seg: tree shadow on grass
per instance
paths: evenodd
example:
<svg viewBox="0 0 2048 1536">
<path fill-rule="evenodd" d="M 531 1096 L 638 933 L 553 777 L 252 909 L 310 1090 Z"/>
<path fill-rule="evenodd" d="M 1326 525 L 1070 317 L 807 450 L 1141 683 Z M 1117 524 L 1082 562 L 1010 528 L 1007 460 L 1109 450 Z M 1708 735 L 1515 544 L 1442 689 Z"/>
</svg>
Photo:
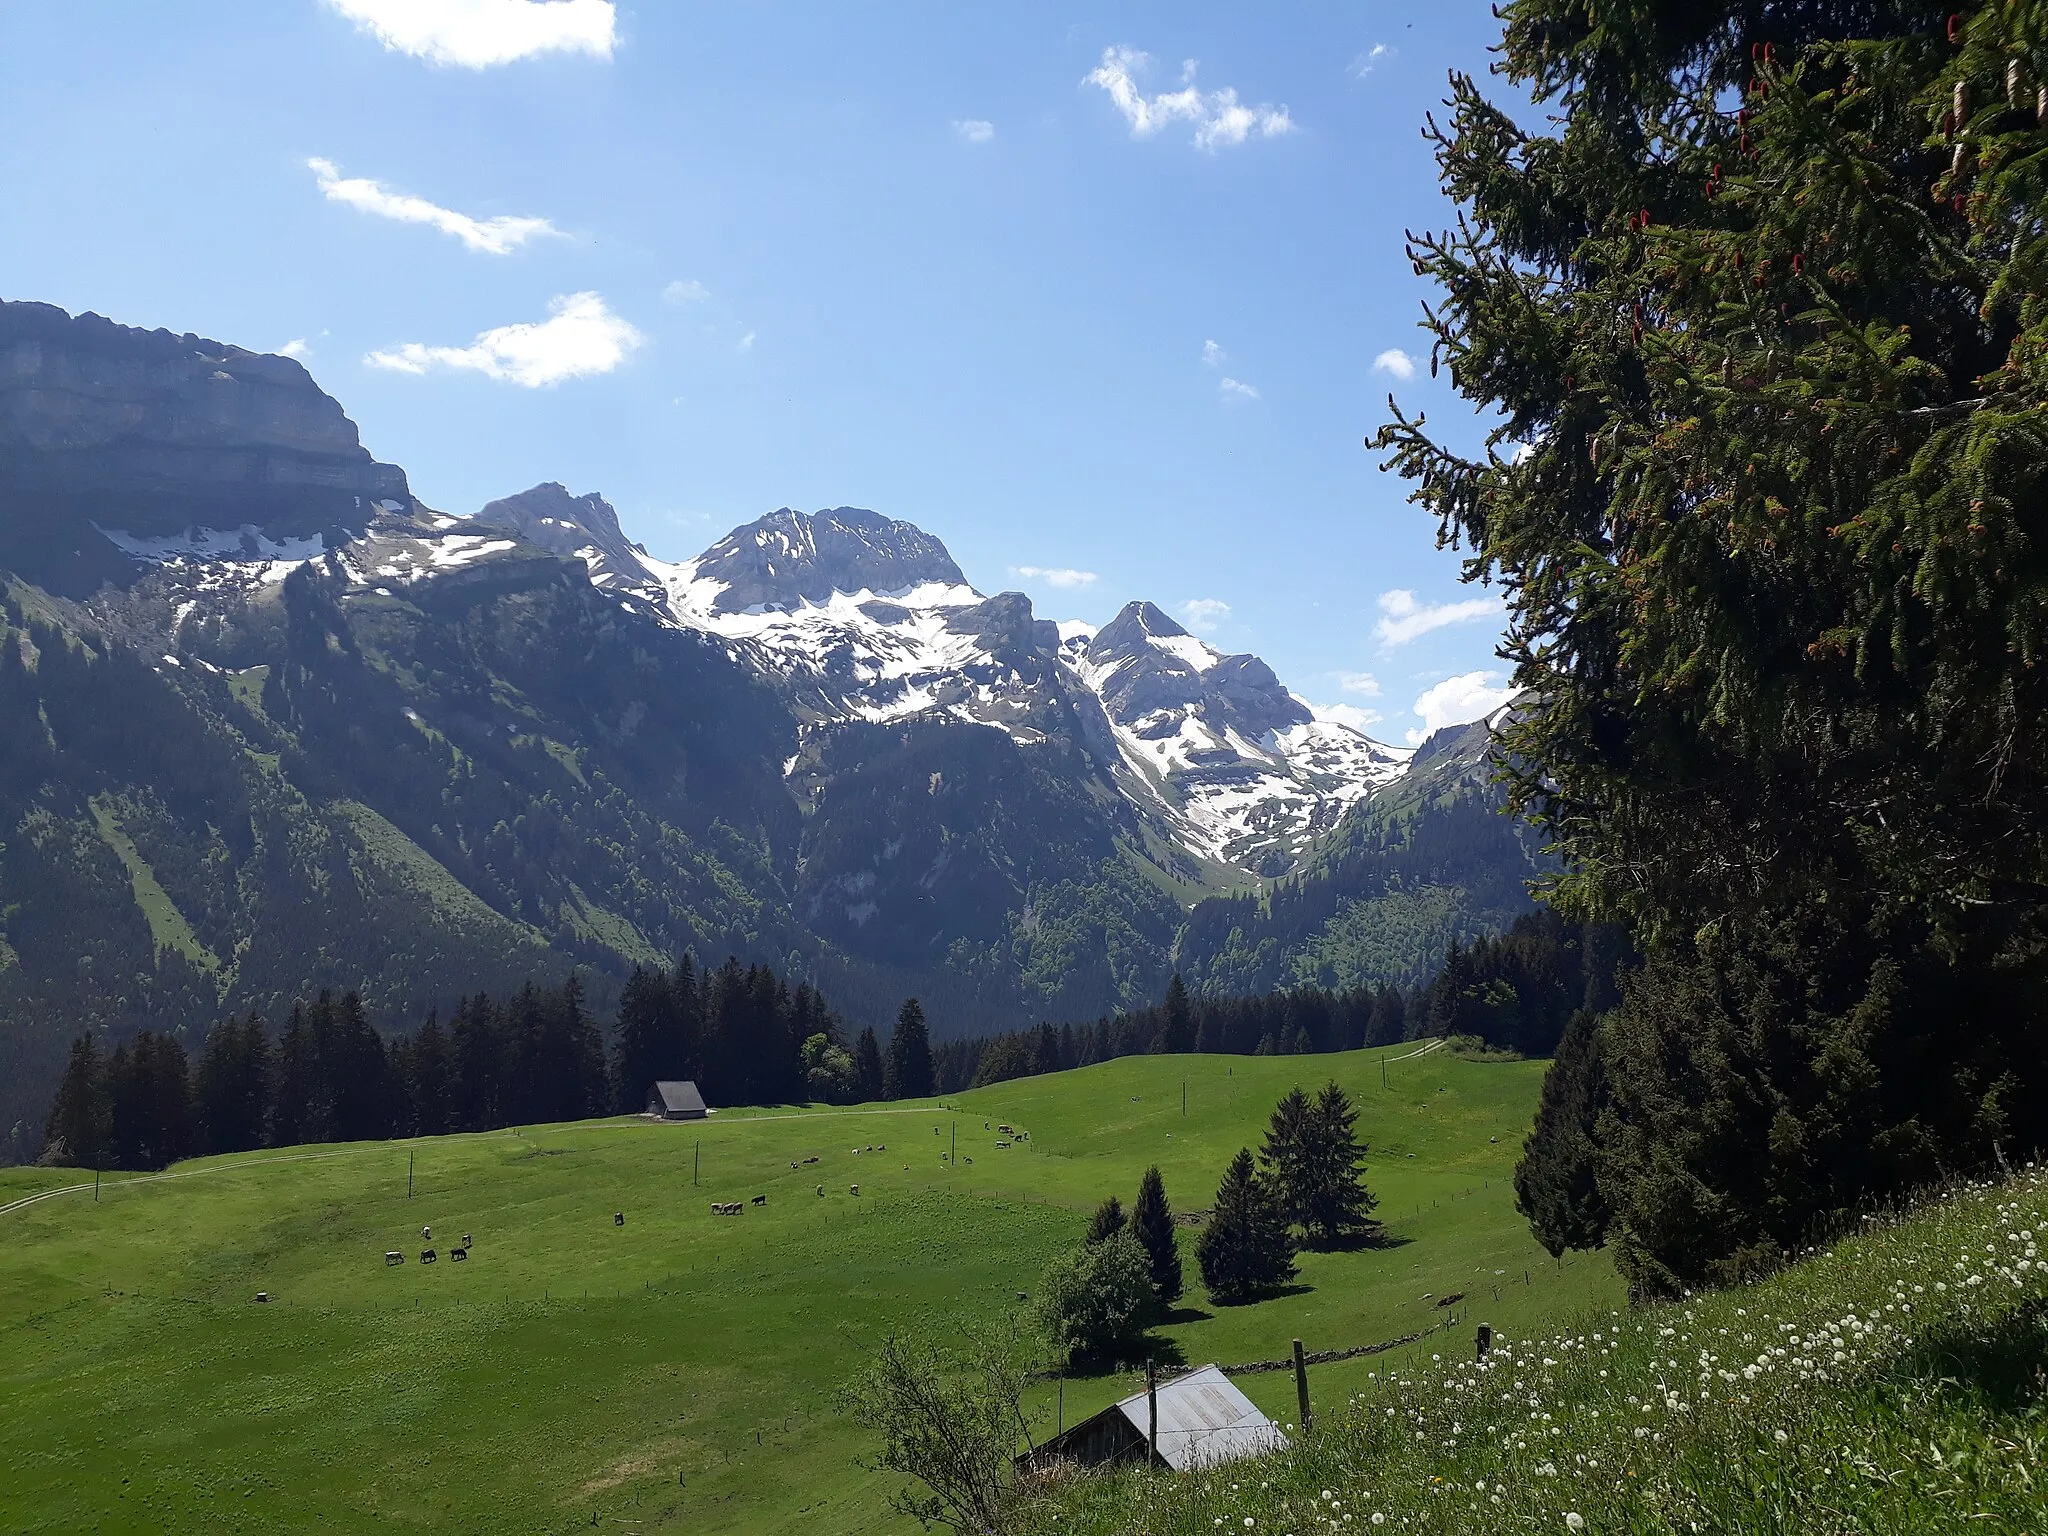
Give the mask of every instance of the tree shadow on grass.
<svg viewBox="0 0 2048 1536">
<path fill-rule="evenodd" d="M 1214 1314 L 1191 1305 L 1177 1305 L 1170 1308 L 1160 1319 L 1161 1325 L 1171 1326 L 1211 1320 Z"/>
<path fill-rule="evenodd" d="M 1211 1298 L 1218 1307 L 1240 1307 L 1254 1305 L 1265 1301 L 1313 1293 L 1315 1287 L 1306 1284 L 1294 1283 L 1267 1287 L 1245 1296 L 1229 1298 Z"/>
<path fill-rule="evenodd" d="M 1393 1233 L 1384 1228 L 1375 1228 L 1364 1232 L 1345 1234 L 1332 1241 L 1317 1240 L 1303 1243 L 1303 1251 L 1323 1253 L 1329 1252 L 1390 1251 L 1411 1244 L 1415 1239 Z"/>
<path fill-rule="evenodd" d="M 2001 1416 L 2019 1415 L 2048 1402 L 2048 1302 L 2035 1301 L 1988 1325 L 1950 1324 L 1927 1336 L 1904 1356 L 1890 1377 L 1892 1383 L 1933 1389 L 1938 1395 L 1964 1401 Z"/>
</svg>

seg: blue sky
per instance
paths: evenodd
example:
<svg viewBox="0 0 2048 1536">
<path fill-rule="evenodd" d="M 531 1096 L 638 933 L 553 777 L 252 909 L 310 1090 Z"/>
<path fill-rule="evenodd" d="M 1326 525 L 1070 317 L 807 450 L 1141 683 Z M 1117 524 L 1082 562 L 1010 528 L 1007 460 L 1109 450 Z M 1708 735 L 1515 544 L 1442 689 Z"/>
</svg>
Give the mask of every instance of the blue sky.
<svg viewBox="0 0 2048 1536">
<path fill-rule="evenodd" d="M 1498 699 L 1498 602 L 1457 584 L 1457 562 L 1364 445 L 1392 392 L 1466 443 L 1479 423 L 1428 369 L 1402 231 L 1446 222 L 1421 124 L 1453 66 L 1483 72 L 1495 25 L 1483 0 L 1436 4 L 695 4 L 591 0 L 71 0 L 52 5 L 0 2 L 0 293 L 298 355 L 427 503 L 460 513 L 546 478 L 605 494 L 654 554 L 678 559 L 775 506 L 866 505 L 937 533 L 980 588 L 1026 590 L 1043 617 L 1105 620 L 1128 598 L 1149 597 L 1228 650 L 1256 650 L 1305 698 L 1349 710 L 1387 740 L 1479 713 Z"/>
</svg>

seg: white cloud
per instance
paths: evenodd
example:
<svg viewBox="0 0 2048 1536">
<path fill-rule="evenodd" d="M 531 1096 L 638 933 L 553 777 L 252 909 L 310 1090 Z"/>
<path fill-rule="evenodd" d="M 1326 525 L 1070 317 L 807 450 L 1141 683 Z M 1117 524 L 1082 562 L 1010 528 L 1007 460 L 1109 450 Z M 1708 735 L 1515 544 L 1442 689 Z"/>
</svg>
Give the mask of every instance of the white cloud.
<svg viewBox="0 0 2048 1536">
<path fill-rule="evenodd" d="M 1375 357 L 1372 366 L 1375 371 L 1384 372 L 1403 380 L 1413 379 L 1417 370 L 1417 360 L 1401 349 L 1394 348 L 1383 351 Z"/>
<path fill-rule="evenodd" d="M 1253 400 L 1260 399 L 1260 392 L 1256 387 L 1225 375 L 1219 382 L 1219 391 L 1226 396 L 1234 396 Z"/>
<path fill-rule="evenodd" d="M 1371 673 L 1341 672 L 1336 675 L 1340 689 L 1345 692 L 1368 697 L 1380 697 L 1382 689 L 1378 681 Z"/>
<path fill-rule="evenodd" d="M 1434 685 L 1418 697 L 1412 709 L 1424 724 L 1406 733 L 1409 744 L 1419 744 L 1430 734 L 1446 726 L 1467 723 L 1490 715 L 1515 695 L 1514 688 L 1496 683 L 1501 674 L 1491 671 L 1475 671 L 1448 678 Z"/>
<path fill-rule="evenodd" d="M 309 354 L 311 349 L 307 340 L 302 337 L 293 339 L 276 349 L 276 355 L 297 359 L 303 358 Z"/>
<path fill-rule="evenodd" d="M 1180 608 L 1181 618 L 1189 630 L 1201 634 L 1212 633 L 1231 617 L 1231 606 L 1225 601 L 1208 598 L 1196 598 L 1184 602 Z"/>
<path fill-rule="evenodd" d="M 756 331 L 748 330 L 736 343 L 736 351 L 744 353 L 749 352 L 753 349 L 757 335 Z"/>
<path fill-rule="evenodd" d="M 963 141 L 972 144 L 985 144 L 995 137 L 995 127 L 991 121 L 975 119 L 954 120 L 952 125 L 955 132 Z"/>
<path fill-rule="evenodd" d="M 416 342 L 370 353 L 364 361 L 373 366 L 417 375 L 439 368 L 476 371 L 494 379 L 530 387 L 552 385 L 566 379 L 609 373 L 646 339 L 625 320 L 611 313 L 598 293 L 584 292 L 557 297 L 549 302 L 550 316 L 546 321 L 508 325 L 481 332 L 469 347 L 431 346 Z"/>
<path fill-rule="evenodd" d="M 1064 589 L 1074 589 L 1091 585 L 1099 579 L 1097 573 L 1070 568 L 1043 568 L 1029 565 L 1012 567 L 1014 573 L 1024 578 L 1040 580 L 1055 588 Z"/>
<path fill-rule="evenodd" d="M 1345 725 L 1360 731 L 1367 731 L 1382 721 L 1384 717 L 1379 711 L 1350 704 L 1320 704 L 1310 703 L 1309 708 L 1316 719 Z"/>
<path fill-rule="evenodd" d="M 1100 65 L 1082 82 L 1102 87 L 1130 125 L 1132 137 L 1149 137 L 1172 122 L 1192 123 L 1194 145 L 1210 153 L 1222 145 L 1242 145 L 1250 136 L 1275 137 L 1292 132 L 1295 126 L 1285 106 L 1244 106 L 1230 86 L 1204 93 L 1193 84 L 1197 61 L 1185 61 L 1179 91 L 1145 97 L 1136 80 L 1150 62 L 1148 54 L 1127 47 L 1113 46 L 1105 49 Z"/>
<path fill-rule="evenodd" d="M 1441 604 L 1428 605 L 1420 603 L 1413 592 L 1405 589 L 1394 589 L 1380 595 L 1378 602 L 1382 615 L 1375 628 L 1376 637 L 1385 646 L 1399 646 L 1434 630 L 1456 624 L 1499 617 L 1500 606 L 1491 598 L 1476 598 Z"/>
<path fill-rule="evenodd" d="M 1213 367 L 1219 365 L 1226 359 L 1227 355 L 1223 348 L 1213 339 L 1203 341 L 1202 360 L 1206 365 Z"/>
<path fill-rule="evenodd" d="M 391 49 L 441 65 L 454 65 L 477 70 L 551 52 L 582 52 L 608 61 L 616 44 L 616 15 L 613 0 L 328 0 L 328 5 Z"/>
<path fill-rule="evenodd" d="M 672 305 L 681 306 L 705 301 L 710 295 L 708 289 L 701 281 L 678 279 L 669 283 L 663 288 L 661 296 L 664 301 Z"/>
<path fill-rule="evenodd" d="M 461 240 L 470 250 L 505 255 L 537 236 L 559 236 L 563 233 L 544 218 L 500 215 L 481 220 L 441 207 L 419 197 L 392 191 L 379 182 L 365 178 L 344 178 L 335 163 L 317 156 L 307 161 L 327 199 L 369 214 L 402 222 L 429 225 Z"/>
<path fill-rule="evenodd" d="M 1396 50 L 1389 44 L 1377 43 L 1354 58 L 1347 72 L 1355 78 L 1363 79 L 1372 73 L 1375 68 L 1382 63 L 1391 61 L 1396 55 Z"/>
</svg>

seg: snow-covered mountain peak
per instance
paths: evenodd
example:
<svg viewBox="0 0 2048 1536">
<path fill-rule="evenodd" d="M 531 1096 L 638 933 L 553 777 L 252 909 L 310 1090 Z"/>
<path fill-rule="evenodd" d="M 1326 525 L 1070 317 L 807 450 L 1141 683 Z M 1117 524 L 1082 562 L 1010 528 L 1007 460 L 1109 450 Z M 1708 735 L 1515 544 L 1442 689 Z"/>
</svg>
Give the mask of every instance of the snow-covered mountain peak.
<svg viewBox="0 0 2048 1536">
<path fill-rule="evenodd" d="M 784 508 L 734 530 L 690 563 L 689 582 L 717 613 L 796 608 L 802 603 L 825 604 L 836 594 L 867 594 L 905 598 L 927 587 L 972 589 L 942 542 L 909 523 L 857 508 L 836 508 L 809 514 Z"/>
</svg>

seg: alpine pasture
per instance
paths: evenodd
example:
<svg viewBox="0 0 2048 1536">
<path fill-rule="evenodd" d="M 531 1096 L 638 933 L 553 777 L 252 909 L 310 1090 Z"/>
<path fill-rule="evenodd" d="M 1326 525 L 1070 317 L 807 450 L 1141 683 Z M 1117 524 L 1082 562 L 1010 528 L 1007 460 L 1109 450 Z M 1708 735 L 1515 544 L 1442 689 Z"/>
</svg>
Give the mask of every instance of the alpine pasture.
<svg viewBox="0 0 2048 1536">
<path fill-rule="evenodd" d="M 1249 1306 L 1214 1307 L 1201 1295 L 1185 1228 L 1189 1295 L 1158 1333 L 1170 1357 L 1231 1364 L 1385 1341 L 1437 1327 L 1432 1343 L 1310 1370 L 1316 1400 L 1341 1401 L 1391 1359 L 1466 1344 L 1480 1320 L 1519 1334 L 1620 1298 L 1613 1271 L 1599 1256 L 1555 1263 L 1530 1240 L 1508 1185 L 1544 1064 L 1472 1060 L 1406 1045 L 1325 1057 L 1138 1057 L 909 1106 L 722 1112 L 701 1123 L 595 1121 L 459 1137 L 259 1153 L 184 1163 L 162 1177 L 116 1176 L 0 1213 L 0 1412 L 8 1422 L 0 1526 L 23 1531 L 561 1530 L 625 1523 L 695 1532 L 896 1530 L 883 1477 L 860 1468 L 866 1433 L 835 1408 L 837 1390 L 892 1327 L 978 1323 L 1012 1310 L 1109 1192 L 1130 1200 L 1147 1165 L 1158 1163 L 1177 1212 L 1205 1208 L 1230 1155 L 1258 1141 L 1274 1103 L 1289 1087 L 1338 1080 L 1354 1095 L 1387 1243 L 1303 1257 L 1288 1292 Z M 1090 1413 L 1131 1389 L 1132 1376 L 1096 1375 L 1035 1389 L 1033 1434 Z M 0 1205 L 82 1182 L 76 1170 L 0 1171 Z M 1292 1377 L 1272 1372 L 1239 1383 L 1276 1420 L 1295 1418 Z"/>
</svg>

